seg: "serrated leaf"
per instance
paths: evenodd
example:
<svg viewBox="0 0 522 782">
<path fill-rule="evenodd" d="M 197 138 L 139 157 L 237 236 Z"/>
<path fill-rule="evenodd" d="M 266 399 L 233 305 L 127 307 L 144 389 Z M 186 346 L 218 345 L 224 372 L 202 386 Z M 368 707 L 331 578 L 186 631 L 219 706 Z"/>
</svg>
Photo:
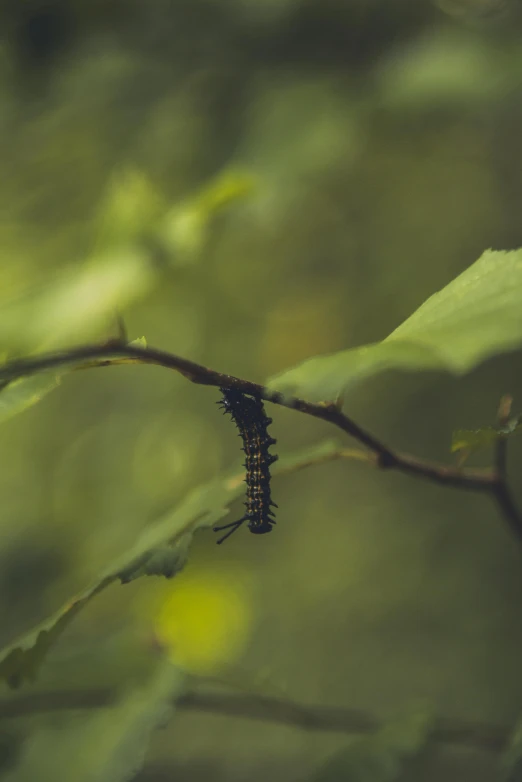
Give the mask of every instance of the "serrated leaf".
<svg viewBox="0 0 522 782">
<path fill-rule="evenodd" d="M 134 546 L 111 566 L 92 584 L 54 614 L 31 631 L 0 652 L 0 678 L 17 687 L 25 681 L 34 679 L 50 648 L 59 638 L 65 629 L 88 602 L 115 582 L 127 583 L 145 575 L 162 575 L 169 578 L 181 570 L 185 563 L 194 532 L 199 528 L 212 526 L 228 513 L 228 506 L 244 492 L 243 473 L 235 472 L 227 477 L 221 477 L 192 491 L 178 508 L 168 513 L 145 531 Z M 338 447 L 334 441 L 327 441 L 319 445 L 281 458 L 276 464 L 273 471 L 274 475 L 295 469 L 316 459 L 324 458 L 336 452 Z"/>
<path fill-rule="evenodd" d="M 510 419 L 504 426 L 497 428 L 490 426 L 480 428 L 476 430 L 472 430 L 460 429 L 455 431 L 452 436 L 451 451 L 453 454 L 462 450 L 472 452 L 490 446 L 501 436 L 510 436 L 514 434 L 522 432 L 522 423 L 518 417 Z"/>
<path fill-rule="evenodd" d="M 502 435 L 509 436 L 516 433 L 522 431 L 522 415 L 511 417 L 508 421 L 498 428 L 498 434 Z"/>
<path fill-rule="evenodd" d="M 89 601 L 97 594 L 105 589 L 114 578 L 106 581 L 102 580 L 90 587 L 70 601 L 58 611 L 30 632 L 2 651 L 0 655 L 0 678 L 5 680 L 11 687 L 17 687 L 25 681 L 30 681 L 34 679 L 48 652 L 70 623 Z"/>
<path fill-rule="evenodd" d="M 431 297 L 399 327 L 383 341 L 329 355 L 313 358 L 269 380 L 268 387 L 273 391 L 299 396 L 312 401 L 338 398 L 364 380 L 386 370 L 405 370 L 410 371 L 443 370 L 458 375 L 466 373 L 488 357 L 520 347 L 522 343 L 522 250 L 507 252 L 489 250 L 474 264 L 443 289 Z"/>
<path fill-rule="evenodd" d="M 498 437 L 498 433 L 496 429 L 492 427 L 484 427 L 477 430 L 467 430 L 463 429 L 457 430 L 452 434 L 451 452 L 454 453 L 464 450 L 474 451 L 488 446 L 494 443 Z"/>
<path fill-rule="evenodd" d="M 145 348 L 147 347 L 147 342 L 146 338 L 143 336 L 132 340 L 129 344 L 129 345 L 138 347 Z"/>
<path fill-rule="evenodd" d="M 127 583 L 143 576 L 152 576 L 150 575 L 163 576 L 169 579 L 182 569 L 185 563 L 189 545 L 183 546 L 179 544 L 176 546 L 159 546 L 151 551 L 147 551 L 120 571 L 118 575 L 122 584 Z"/>
<path fill-rule="evenodd" d="M 143 765 L 152 732 L 166 721 L 172 710 L 174 698 L 182 693 L 183 679 L 179 671 L 165 659 L 148 684 L 125 695 L 114 706 L 97 713 L 70 720 L 67 725 L 46 726 L 36 732 L 27 740 L 23 756 L 16 769 L 7 778 L 7 782 L 33 782 L 37 780 L 57 782 L 69 782 L 72 778 L 76 782 L 126 782 L 132 779 Z"/>
</svg>

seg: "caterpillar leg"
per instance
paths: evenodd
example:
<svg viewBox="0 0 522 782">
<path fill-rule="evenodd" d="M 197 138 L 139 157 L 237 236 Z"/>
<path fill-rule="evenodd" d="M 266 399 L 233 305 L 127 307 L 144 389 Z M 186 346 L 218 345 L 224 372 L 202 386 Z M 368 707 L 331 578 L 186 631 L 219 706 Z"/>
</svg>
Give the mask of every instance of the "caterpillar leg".
<svg viewBox="0 0 522 782">
<path fill-rule="evenodd" d="M 230 529 L 231 530 L 218 540 L 217 539 L 217 544 L 221 544 L 223 542 L 235 532 L 243 523 L 246 519 L 242 519 L 225 525 L 214 527 L 212 531 L 217 532 L 224 530 Z"/>
</svg>

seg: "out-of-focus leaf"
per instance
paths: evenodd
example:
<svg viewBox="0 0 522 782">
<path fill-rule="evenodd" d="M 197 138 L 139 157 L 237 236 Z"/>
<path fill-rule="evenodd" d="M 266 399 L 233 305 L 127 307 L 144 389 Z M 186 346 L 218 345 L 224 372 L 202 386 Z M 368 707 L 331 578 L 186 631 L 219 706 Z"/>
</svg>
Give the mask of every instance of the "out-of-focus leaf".
<svg viewBox="0 0 522 782">
<path fill-rule="evenodd" d="M 75 617 L 94 596 L 105 589 L 114 579 L 109 578 L 101 580 L 70 601 L 53 615 L 0 653 L 0 678 L 4 679 L 12 687 L 17 687 L 25 681 L 30 681 L 34 679 L 40 666 L 45 658 L 49 650 Z"/>
<path fill-rule="evenodd" d="M 111 246 L 121 247 L 152 233 L 156 222 L 165 210 L 165 205 L 157 190 L 144 173 L 137 170 L 131 170 L 120 171 L 112 178 L 105 197 L 101 203 L 95 228 L 96 238 L 96 246 L 103 250 Z"/>
<path fill-rule="evenodd" d="M 446 29 L 436 29 L 400 49 L 395 57 L 386 59 L 377 77 L 384 105 L 398 109 L 420 110 L 427 107 L 458 105 L 462 107 L 482 104 L 497 94 L 500 80 L 509 86 L 513 77 L 507 62 L 498 57 L 492 64 L 491 49 L 476 37 L 453 35 Z"/>
<path fill-rule="evenodd" d="M 436 6 L 449 15 L 463 21 L 474 22 L 488 21 L 508 16 L 510 9 L 516 5 L 516 0 L 434 0 Z"/>
<path fill-rule="evenodd" d="M 44 782 L 68 782 L 73 779 L 77 782 L 126 782 L 134 777 L 144 762 L 149 741 L 153 731 L 164 723 L 171 713 L 174 699 L 181 694 L 183 687 L 183 678 L 179 671 L 166 660 L 162 660 L 158 670 L 147 684 L 123 696 L 119 703 L 92 715 L 79 717 L 63 725 L 58 725 L 37 730 L 27 741 L 24 753 L 17 767 L 7 778 L 8 782 L 27 782 L 37 780 Z"/>
<path fill-rule="evenodd" d="M 32 341 L 47 346 L 66 341 L 78 341 L 95 333 L 99 329 L 105 327 L 116 311 L 148 293 L 155 281 L 155 272 L 145 252 L 128 246 L 92 259 L 78 270 L 53 285 L 37 302 L 33 316 Z"/>
<path fill-rule="evenodd" d="M 40 401 L 46 394 L 53 390 L 59 385 L 60 379 L 58 375 L 49 373 L 44 373 L 37 375 L 20 379 L 9 383 L 2 388 L 0 384 L 0 423 L 13 417 Z"/>
<path fill-rule="evenodd" d="M 251 194 L 255 188 L 255 179 L 251 174 L 245 171 L 235 170 L 228 170 L 212 181 L 204 188 L 200 192 L 194 199 L 194 203 L 198 204 L 200 209 L 210 215 L 214 214 L 221 209 L 228 206 L 237 201 L 243 199 Z"/>
<path fill-rule="evenodd" d="M 454 453 L 465 450 L 471 452 L 488 446 L 495 442 L 498 437 L 498 431 L 493 427 L 486 427 L 476 430 L 467 430 L 461 429 L 453 432 L 451 447 L 451 452 Z"/>
<path fill-rule="evenodd" d="M 119 249 L 97 254 L 79 266 L 61 275 L 48 278 L 26 295 L 15 301 L 4 300 L 0 309 L 0 336 L 4 345 L 8 348 L 15 346 L 18 352 L 48 349 L 89 339 L 106 329 L 113 320 L 116 312 L 147 294 L 156 282 L 156 272 L 145 250 L 125 245 Z"/>
<path fill-rule="evenodd" d="M 86 368 L 99 365 L 99 362 L 81 362 L 80 365 L 72 363 L 58 372 L 43 372 L 7 382 L 0 381 L 0 423 L 6 421 L 37 403 L 45 396 L 58 387 L 62 378 L 66 373 L 79 368 Z M 115 358 L 111 360 L 107 359 L 105 363 L 117 364 L 134 363 L 133 359 L 125 358 Z M 128 343 L 141 347 L 146 347 L 146 340 L 144 336 Z M 2 368 L 0 363 L 0 373 Z"/>
<path fill-rule="evenodd" d="M 502 778 L 505 782 L 520 782 L 522 779 L 522 721 L 519 720 L 511 734 L 508 744 L 501 758 Z"/>
<path fill-rule="evenodd" d="M 461 376 L 490 356 L 518 348 L 522 343 L 522 250 L 507 252 L 490 251 L 484 253 L 480 259 L 443 289 L 432 296 L 400 326 L 383 341 L 333 354 L 313 358 L 271 379 L 267 385 L 273 391 L 300 396 L 311 401 L 331 400 L 339 398 L 365 379 L 387 370 L 407 370 L 411 371 L 444 370 Z"/>
<path fill-rule="evenodd" d="M 143 348 L 147 348 L 147 342 L 146 338 L 143 336 L 129 342 L 130 346 L 131 345 Z"/>
<path fill-rule="evenodd" d="M 154 575 L 163 576 L 168 579 L 172 578 L 183 566 L 185 562 L 187 551 L 179 546 L 160 546 L 151 552 L 147 551 L 128 566 L 120 571 L 118 575 L 122 584 L 126 583 L 146 575 Z"/>
<path fill-rule="evenodd" d="M 348 747 L 340 751 L 324 765 L 314 777 L 314 782 L 392 782 L 399 779 L 406 761 L 423 749 L 429 736 L 430 718 L 425 712 L 419 712 L 389 723 L 373 735 L 353 739 Z"/>
<path fill-rule="evenodd" d="M 229 505 L 244 492 L 243 473 L 236 472 L 228 477 L 221 477 L 192 491 L 180 506 L 160 519 L 146 530 L 134 546 L 102 574 L 94 583 L 33 630 L 0 652 L 0 678 L 5 680 L 12 686 L 18 686 L 26 680 L 33 679 L 51 647 L 70 623 L 89 601 L 116 581 L 126 583 L 146 575 L 162 575 L 169 578 L 181 570 L 185 563 L 194 532 L 199 528 L 211 526 L 227 514 Z M 317 446 L 283 457 L 275 464 L 274 474 L 293 470 L 316 459 L 326 458 L 338 450 L 338 446 L 331 440 Z"/>
<path fill-rule="evenodd" d="M 522 415 L 512 417 L 498 429 L 498 434 L 508 436 L 522 430 Z"/>
<path fill-rule="evenodd" d="M 461 429 L 453 432 L 451 447 L 451 453 L 464 452 L 468 454 L 492 445 L 500 436 L 510 436 L 513 434 L 522 432 L 522 422 L 519 416 L 511 419 L 504 426 L 497 428 L 490 426 L 485 427 L 475 430 L 469 430 Z"/>
<path fill-rule="evenodd" d="M 163 220 L 158 232 L 158 239 L 168 252 L 173 252 L 174 264 L 187 264 L 199 259 L 207 238 L 212 221 L 216 214 L 228 206 L 249 196 L 255 187 L 255 180 L 249 173 L 241 171 L 227 171 L 211 181 L 196 195 L 171 209 Z"/>
</svg>

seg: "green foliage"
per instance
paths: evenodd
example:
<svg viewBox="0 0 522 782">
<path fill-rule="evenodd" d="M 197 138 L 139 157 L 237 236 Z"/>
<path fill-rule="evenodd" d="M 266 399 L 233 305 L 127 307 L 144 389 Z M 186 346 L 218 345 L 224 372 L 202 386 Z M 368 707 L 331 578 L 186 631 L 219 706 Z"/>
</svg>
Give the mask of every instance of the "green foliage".
<svg viewBox="0 0 522 782">
<path fill-rule="evenodd" d="M 218 214 L 235 202 L 244 200 L 255 190 L 256 183 L 252 175 L 245 171 L 237 170 L 225 171 L 209 182 L 191 198 L 172 207 L 166 214 L 158 228 L 156 237 L 159 243 L 167 252 L 173 266 L 189 265 L 202 259 L 202 251 L 208 239 L 211 227 Z"/>
<path fill-rule="evenodd" d="M 110 335 L 117 310 L 161 345 L 245 377 L 262 377 L 313 356 L 357 344 L 357 323 L 371 320 L 373 340 L 385 335 L 394 311 L 411 312 L 435 280 L 448 280 L 466 263 L 470 247 L 487 247 L 491 236 L 517 236 L 520 210 L 520 43 L 517 24 L 503 37 L 460 29 L 461 18 L 490 17 L 519 0 L 398 0 L 197 0 L 137 3 L 115 0 L 6 1 L 2 8 L 2 128 L 4 146 L 0 345 L 10 356 Z M 338 686 L 338 701 L 369 698 L 378 707 L 425 689 L 447 710 L 500 720 L 513 713 L 517 675 L 517 596 L 509 556 L 494 523 L 480 523 L 487 503 L 458 506 L 442 496 L 419 512 L 419 503 L 397 503 L 386 478 L 339 465 L 281 490 L 281 523 L 291 533 L 260 541 L 243 534 L 260 606 L 254 621 L 263 622 L 244 664 L 289 674 L 288 688 L 312 693 Z M 6 641 L 56 608 L 56 594 L 86 571 L 96 574 L 120 540 L 131 541 L 154 510 L 215 472 L 226 443 L 204 398 L 215 393 L 156 370 L 128 368 L 108 379 L 102 371 L 73 378 L 62 407 L 54 402 L 0 431 L 2 450 L 2 630 Z M 317 399 L 334 398 L 361 378 L 390 367 L 412 370 L 447 367 L 446 353 L 409 340 L 370 345 L 355 367 L 335 356 L 330 377 L 303 377 L 304 397 L 317 381 Z M 139 584 L 122 591 L 117 584 L 151 574 L 174 576 L 185 558 L 177 543 L 146 541 L 123 558 L 113 588 L 99 600 L 111 625 L 119 623 L 118 601 L 161 584 Z M 43 64 L 33 61 L 34 83 L 26 85 L 19 51 L 49 12 L 71 17 L 71 41 Z M 232 212 L 226 205 L 230 188 L 205 191 L 208 178 L 243 161 L 254 169 L 253 203 Z M 50 374 L 9 384 L 0 395 L 0 421 L 43 397 Z M 25 776 L 30 779 L 60 778 L 61 735 L 52 743 Z M 84 654 L 105 630 L 95 610 L 86 612 L 83 638 L 68 632 L 56 655 L 78 642 Z M 204 738 L 210 757 L 201 758 L 201 737 L 194 728 L 198 765 L 220 777 L 221 730 Z M 35 669 L 77 609 L 59 612 L 36 643 Z M 399 419 L 395 405 L 385 399 L 378 419 L 401 427 L 401 442 L 411 441 L 416 415 Z M 90 745 L 67 751 L 67 779 L 79 779 L 80 757 L 97 752 L 97 732 Z M 289 426 L 320 431 L 322 424 L 282 413 L 278 437 L 283 448 Z M 271 745 L 271 767 L 287 776 L 290 749 L 282 732 L 283 752 Z M 238 539 L 231 548 L 189 553 L 229 567 Z M 241 727 L 242 753 L 247 759 L 261 731 L 255 723 Z M 103 649 L 84 666 L 93 676 L 106 671 L 107 654 Z M 477 407 L 501 380 L 500 374 L 474 390 Z M 450 418 L 459 400 L 449 398 L 437 407 Z M 367 398 L 360 412 L 371 428 L 373 399 Z M 517 381 L 507 362 L 497 362 L 507 384 Z M 47 548 L 57 552 L 61 573 L 54 572 Z M 67 685 L 90 687 L 93 679 L 80 676 Z M 459 339 L 461 326 L 445 340 L 450 350 Z M 501 307 L 491 335 L 510 309 Z M 31 288 L 27 303 L 13 300 Z"/>
<path fill-rule="evenodd" d="M 62 271 L 40 277 L 35 285 L 24 287 L 18 296 L 4 299 L 0 311 L 0 332 L 2 345 L 19 352 L 46 349 L 91 338 L 109 327 L 116 313 L 150 293 L 158 281 L 158 272 L 147 240 L 154 236 L 158 221 L 166 207 L 146 177 L 138 171 L 126 171 L 117 174 L 109 184 L 92 228 L 91 246 L 83 261 Z"/>
<path fill-rule="evenodd" d="M 140 170 L 130 169 L 116 172 L 110 183 L 101 204 L 95 224 L 95 245 L 101 249 L 117 247 L 146 239 L 152 234 L 157 222 L 164 213 L 166 206 L 151 181 Z"/>
<path fill-rule="evenodd" d="M 161 575 L 171 579 L 184 566 L 194 531 L 201 528 L 212 526 L 227 514 L 229 505 L 244 492 L 243 475 L 236 472 L 228 477 L 221 477 L 195 489 L 179 507 L 159 520 L 145 531 L 134 547 L 119 559 L 90 586 L 31 632 L 18 640 L 0 653 L 0 676 L 12 686 L 18 686 L 25 681 L 34 679 L 49 650 L 70 623 L 88 602 L 118 580 L 124 584 L 146 575 Z M 334 441 L 326 441 L 316 447 L 283 457 L 277 463 L 273 474 L 294 470 L 313 459 L 326 458 L 338 449 Z"/>
<path fill-rule="evenodd" d="M 0 388 L 0 423 L 5 421 L 22 412 L 35 404 L 58 386 L 60 381 L 58 376 L 54 373 L 43 373 L 38 375 L 24 378 L 8 383 L 2 388 Z"/>
<path fill-rule="evenodd" d="M 0 660 L 0 677 L 4 679 L 13 687 L 17 687 L 25 681 L 34 679 L 38 669 L 45 658 L 49 650 L 75 617 L 95 595 L 104 590 L 114 579 L 110 578 L 105 578 L 83 592 L 32 631 L 4 650 Z"/>
<path fill-rule="evenodd" d="M 490 426 L 475 430 L 468 430 L 460 429 L 453 432 L 450 452 L 459 454 L 458 462 L 461 466 L 472 453 L 492 445 L 499 438 L 499 431 L 495 428 Z"/>
<path fill-rule="evenodd" d="M 454 431 L 452 436 L 451 453 L 463 452 L 471 452 L 479 450 L 492 445 L 500 436 L 507 436 L 516 433 L 522 433 L 522 423 L 518 418 L 513 420 L 507 431 L 505 427 L 501 428 L 497 428 L 489 426 L 474 430 L 459 429 Z"/>
<path fill-rule="evenodd" d="M 330 355 L 313 358 L 271 379 L 268 385 L 271 390 L 302 397 L 310 401 L 333 400 L 341 396 L 363 380 L 386 370 L 397 369 L 413 371 L 445 370 L 457 375 L 464 374 L 492 355 L 514 349 L 522 343 L 522 250 L 507 252 L 490 251 L 484 253 L 480 259 L 443 289 L 429 298 L 421 307 L 383 341 Z"/>
<path fill-rule="evenodd" d="M 129 567 L 120 571 L 119 576 L 122 584 L 132 581 L 145 575 L 154 575 L 163 576 L 168 579 L 171 578 L 182 568 L 185 561 L 186 551 L 177 546 L 160 546 L 151 552 L 147 551 L 140 557 L 130 563 Z"/>
<path fill-rule="evenodd" d="M 162 661 L 147 684 L 121 696 L 121 700 L 112 707 L 92 715 L 71 720 L 67 726 L 47 727 L 37 731 L 29 738 L 17 768 L 7 779 L 13 782 L 27 782 L 38 779 L 44 782 L 67 782 L 73 778 L 76 782 L 125 782 L 133 778 L 143 764 L 151 733 L 169 717 L 174 699 L 182 693 L 183 679 L 179 671 L 167 661 Z"/>
<path fill-rule="evenodd" d="M 17 352 L 31 352 L 37 347 L 41 350 L 90 339 L 109 328 L 114 321 L 116 312 L 149 293 L 156 280 L 156 276 L 147 254 L 137 247 L 127 245 L 119 248 L 96 253 L 80 266 L 59 276 L 42 281 L 39 287 L 15 303 L 5 303 L 0 312 L 0 330 L 2 345 Z"/>
<path fill-rule="evenodd" d="M 460 429 L 453 432 L 451 447 L 451 453 L 460 453 L 459 460 L 461 465 L 468 457 L 472 453 L 476 451 L 492 445 L 501 438 L 504 439 L 522 431 L 522 416 L 517 416 L 511 415 L 511 406 L 512 402 L 511 397 L 504 399 L 498 414 L 499 423 L 495 426 L 490 426 L 482 427 L 476 430 L 470 430 Z M 504 413 L 503 406 L 507 402 L 508 407 Z"/>
<path fill-rule="evenodd" d="M 142 249 L 132 245 L 123 245 L 115 249 L 105 250 L 95 254 L 77 270 L 64 276 L 42 291 L 32 305 L 31 327 L 22 328 L 29 343 L 49 346 L 80 341 L 89 338 L 111 325 L 116 312 L 149 293 L 157 278 L 148 256 Z"/>
<path fill-rule="evenodd" d="M 423 711 L 415 713 L 388 723 L 373 735 L 353 739 L 347 749 L 343 749 L 327 762 L 314 778 L 314 782 L 394 782 L 399 779 L 407 761 L 423 749 L 428 739 L 430 724 L 429 715 Z"/>
</svg>

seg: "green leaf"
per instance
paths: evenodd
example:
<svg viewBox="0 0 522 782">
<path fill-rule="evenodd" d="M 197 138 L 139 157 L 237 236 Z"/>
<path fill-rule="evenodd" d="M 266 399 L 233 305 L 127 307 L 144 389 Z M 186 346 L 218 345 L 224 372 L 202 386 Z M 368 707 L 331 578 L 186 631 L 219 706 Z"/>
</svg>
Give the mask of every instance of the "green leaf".
<svg viewBox="0 0 522 782">
<path fill-rule="evenodd" d="M 63 367 L 57 372 L 43 371 L 33 375 L 19 378 L 15 380 L 0 381 L 0 424 L 37 403 L 46 395 L 59 386 L 64 375 L 77 369 L 89 367 L 89 362 L 77 361 Z M 134 359 L 124 358 L 118 358 L 110 359 L 103 359 L 104 364 L 116 364 L 134 363 Z M 144 336 L 130 342 L 129 344 L 139 347 L 146 347 L 146 340 Z M 98 366 L 101 362 L 90 362 L 91 366 Z M 0 364 L 0 375 L 2 372 L 3 366 Z"/>
<path fill-rule="evenodd" d="M 428 739 L 431 720 L 425 711 L 414 713 L 386 724 L 373 735 L 353 739 L 348 746 L 328 760 L 314 778 L 314 782 L 393 782 L 400 778 L 405 762 L 423 749 Z"/>
<path fill-rule="evenodd" d="M 451 452 L 467 451 L 472 452 L 490 446 L 501 436 L 507 437 L 522 432 L 522 422 L 518 416 L 509 420 L 504 426 L 497 428 L 490 426 L 485 427 L 475 430 L 460 429 L 453 432 L 451 447 Z"/>
<path fill-rule="evenodd" d="M 468 451 L 475 451 L 493 444 L 498 439 L 499 433 L 494 427 L 489 426 L 476 430 L 468 430 L 462 429 L 454 431 L 452 437 L 451 452 L 455 453 L 463 450 Z"/>
<path fill-rule="evenodd" d="M 91 337 L 113 319 L 115 312 L 148 294 L 156 282 L 156 273 L 147 254 L 137 247 L 123 246 L 117 250 L 94 255 L 79 268 L 56 281 L 34 302 L 31 329 L 25 328 L 31 344 L 45 344 L 46 348 Z"/>
<path fill-rule="evenodd" d="M 159 545 L 154 549 L 146 551 L 119 571 L 118 577 L 123 585 L 143 576 L 163 576 L 168 579 L 172 578 L 181 570 L 185 563 L 188 550 L 188 546 L 182 546 L 179 544 L 176 546 L 167 546 Z"/>
<path fill-rule="evenodd" d="M 138 241 L 152 233 L 158 220 L 164 213 L 166 206 L 157 189 L 142 171 L 134 169 L 119 170 L 112 178 L 100 206 L 95 225 L 95 237 L 97 247 L 103 249 L 113 246 L 117 247 Z"/>
<path fill-rule="evenodd" d="M 47 394 L 59 385 L 60 379 L 58 375 L 49 373 L 44 373 L 24 378 L 7 383 L 3 388 L 0 385 L 0 423 L 4 422 L 27 409 L 38 402 Z"/>
<path fill-rule="evenodd" d="M 498 428 L 498 434 L 502 435 L 507 436 L 514 434 L 522 430 L 522 415 L 510 417 L 508 421 Z"/>
<path fill-rule="evenodd" d="M 134 546 L 102 574 L 94 583 L 33 630 L 0 652 L 0 679 L 6 680 L 10 686 L 15 687 L 27 680 L 34 679 L 49 650 L 70 623 L 89 601 L 117 581 L 125 584 L 142 576 L 159 575 L 170 578 L 182 569 L 186 561 L 194 532 L 200 528 L 212 526 L 227 514 L 229 506 L 234 500 L 244 494 L 243 470 L 226 477 L 221 477 L 192 491 L 177 509 L 168 513 L 145 531 Z M 334 441 L 326 441 L 315 447 L 281 458 L 274 467 L 274 475 L 294 470 L 315 460 L 325 458 L 336 453 L 338 447 Z"/>
<path fill-rule="evenodd" d="M 7 782 L 33 782 L 38 779 L 43 779 L 41 770 L 45 769 L 45 779 L 62 782 L 124 782 L 133 779 L 144 763 L 149 740 L 154 730 L 163 724 L 170 715 L 175 698 L 182 694 L 183 678 L 179 671 L 164 659 L 147 684 L 125 695 L 113 706 L 95 714 L 67 720 L 67 724 L 47 725 L 38 730 L 27 740 L 24 753 L 16 769 L 7 778 Z"/>
<path fill-rule="evenodd" d="M 117 249 L 94 254 L 77 267 L 48 277 L 30 292 L 16 301 L 0 300 L 0 333 L 4 347 L 19 353 L 46 350 L 92 338 L 102 332 L 114 321 L 115 313 L 148 294 L 157 282 L 157 273 L 147 253 L 139 247 L 123 246 Z"/>
<path fill-rule="evenodd" d="M 147 346 L 147 342 L 146 338 L 143 336 L 138 338 L 137 338 L 129 342 L 129 345 L 142 348 L 146 348 Z"/>
<path fill-rule="evenodd" d="M 268 384 L 269 389 L 288 395 L 300 396 L 310 401 L 335 400 L 364 380 L 386 370 L 406 370 L 411 371 L 444 370 L 460 376 L 491 356 L 517 348 L 522 344 L 522 250 L 504 252 L 488 250 L 479 260 L 443 289 L 431 297 L 384 341 L 332 354 L 313 358 L 271 379 Z"/>
<path fill-rule="evenodd" d="M 227 170 L 205 184 L 203 188 L 191 198 L 171 209 L 161 223 L 157 236 L 160 243 L 172 257 L 173 265 L 191 264 L 200 259 L 213 221 L 217 214 L 235 202 L 245 199 L 255 190 L 256 184 L 255 178 L 248 171 L 234 170 Z"/>
<path fill-rule="evenodd" d="M 94 596 L 105 589 L 114 579 L 102 579 L 69 602 L 58 611 L 30 632 L 8 647 L 0 653 L 0 678 L 4 679 L 12 687 L 17 687 L 25 681 L 30 681 L 34 679 L 38 670 L 49 650 L 76 616 Z"/>
</svg>

